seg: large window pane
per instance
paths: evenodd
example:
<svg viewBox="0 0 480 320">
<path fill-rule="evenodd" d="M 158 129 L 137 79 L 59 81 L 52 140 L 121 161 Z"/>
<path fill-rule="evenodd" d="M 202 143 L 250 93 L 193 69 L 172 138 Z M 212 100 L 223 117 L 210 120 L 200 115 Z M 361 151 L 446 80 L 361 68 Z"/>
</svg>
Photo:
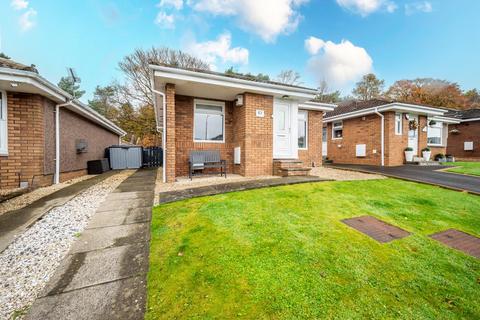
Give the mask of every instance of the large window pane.
<svg viewBox="0 0 480 320">
<path fill-rule="evenodd" d="M 224 122 L 223 107 L 221 106 L 213 106 L 201 104 L 197 104 L 195 109 L 194 124 L 195 129 L 194 134 L 194 139 L 198 141 L 223 141 L 224 137 L 224 130 L 223 126 Z"/>
<path fill-rule="evenodd" d="M 443 123 L 437 123 L 428 127 L 427 136 L 427 144 L 436 145 L 441 145 L 442 143 L 443 127 Z"/>
</svg>

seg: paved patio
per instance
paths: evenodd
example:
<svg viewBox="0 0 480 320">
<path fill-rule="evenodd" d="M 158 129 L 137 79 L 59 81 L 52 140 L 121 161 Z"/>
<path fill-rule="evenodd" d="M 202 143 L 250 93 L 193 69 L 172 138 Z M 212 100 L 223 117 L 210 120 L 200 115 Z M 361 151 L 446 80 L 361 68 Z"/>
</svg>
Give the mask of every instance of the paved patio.
<svg viewBox="0 0 480 320">
<path fill-rule="evenodd" d="M 151 169 L 138 171 L 121 183 L 105 200 L 90 221 L 87 228 L 73 245 L 68 256 L 64 259 L 42 294 L 37 298 L 25 319 L 143 319 L 146 299 L 146 274 L 148 270 L 148 263 L 151 210 L 153 202 L 155 182 L 157 171 Z"/>
<path fill-rule="evenodd" d="M 370 173 L 380 174 L 385 176 L 438 186 L 454 190 L 480 195 L 480 177 L 468 176 L 438 170 L 452 167 L 444 166 L 429 166 L 407 165 L 392 167 L 386 167 L 365 165 L 332 164 L 327 167 Z"/>
</svg>

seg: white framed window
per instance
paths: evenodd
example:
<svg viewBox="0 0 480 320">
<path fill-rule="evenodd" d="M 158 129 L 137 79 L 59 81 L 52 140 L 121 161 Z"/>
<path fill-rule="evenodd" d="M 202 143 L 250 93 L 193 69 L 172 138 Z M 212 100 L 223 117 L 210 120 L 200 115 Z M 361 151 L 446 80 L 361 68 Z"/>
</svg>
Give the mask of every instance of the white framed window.
<svg viewBox="0 0 480 320">
<path fill-rule="evenodd" d="M 225 143 L 225 103 L 223 102 L 194 99 L 194 126 L 193 130 L 195 142 L 202 142 Z"/>
<path fill-rule="evenodd" d="M 298 113 L 298 148 L 301 149 L 307 149 L 308 147 L 308 111 L 304 110 L 299 110 Z"/>
<path fill-rule="evenodd" d="M 403 118 L 401 113 L 395 113 L 395 134 L 398 135 L 402 135 L 403 133 Z"/>
<path fill-rule="evenodd" d="M 427 144 L 433 146 L 442 146 L 443 144 L 443 123 L 441 122 L 436 122 L 435 124 L 429 125 L 428 124 L 427 133 Z"/>
<path fill-rule="evenodd" d="M 333 122 L 332 125 L 332 139 L 342 139 L 343 137 L 343 122 L 341 121 L 337 121 L 339 122 Z"/>
<path fill-rule="evenodd" d="M 0 155 L 8 155 L 8 132 L 7 111 L 7 96 L 5 91 L 0 91 Z"/>
</svg>

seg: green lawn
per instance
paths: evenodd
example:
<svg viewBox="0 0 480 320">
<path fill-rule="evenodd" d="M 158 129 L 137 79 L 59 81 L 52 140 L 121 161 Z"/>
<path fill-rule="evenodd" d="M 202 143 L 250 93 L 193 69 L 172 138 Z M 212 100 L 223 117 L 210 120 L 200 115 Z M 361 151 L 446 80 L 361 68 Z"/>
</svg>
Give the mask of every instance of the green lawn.
<svg viewBox="0 0 480 320">
<path fill-rule="evenodd" d="M 150 265 L 148 277 L 148 302 L 146 319 L 214 319 L 245 318 L 249 319 L 362 318 L 442 319 L 457 318 L 480 319 L 480 260 L 444 246 L 429 238 L 429 234 L 454 227 L 480 237 L 480 197 L 420 184 L 391 179 L 386 180 L 314 183 L 248 191 L 194 199 L 160 206 L 154 209 L 151 234 Z M 412 232 L 412 236 L 386 244 L 381 244 L 341 223 L 340 219 L 369 214 Z"/>
<path fill-rule="evenodd" d="M 452 172 L 466 174 L 480 176 L 480 162 L 456 162 L 452 163 L 447 163 L 445 164 L 455 166 L 455 168 L 448 169 L 447 171 Z"/>
</svg>

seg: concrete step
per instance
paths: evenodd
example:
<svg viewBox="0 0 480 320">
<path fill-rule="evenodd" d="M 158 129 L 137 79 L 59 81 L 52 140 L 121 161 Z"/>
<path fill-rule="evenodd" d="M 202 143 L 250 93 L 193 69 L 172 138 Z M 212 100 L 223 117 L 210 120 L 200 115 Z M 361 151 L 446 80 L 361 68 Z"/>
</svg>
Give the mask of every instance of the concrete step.
<svg viewBox="0 0 480 320">
<path fill-rule="evenodd" d="M 286 168 L 280 169 L 280 174 L 282 177 L 297 176 L 307 176 L 309 175 L 312 168 L 307 167 L 304 167 L 300 168 Z"/>
</svg>

